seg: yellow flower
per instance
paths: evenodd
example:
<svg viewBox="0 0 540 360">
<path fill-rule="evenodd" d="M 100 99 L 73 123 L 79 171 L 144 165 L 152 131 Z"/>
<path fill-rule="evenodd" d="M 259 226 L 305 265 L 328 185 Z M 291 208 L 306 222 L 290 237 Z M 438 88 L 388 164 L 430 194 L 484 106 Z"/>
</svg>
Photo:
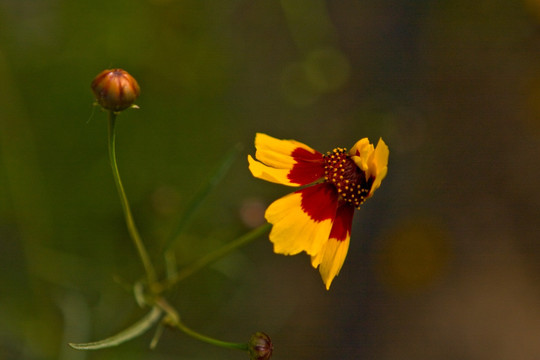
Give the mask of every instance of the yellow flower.
<svg viewBox="0 0 540 360">
<path fill-rule="evenodd" d="M 273 225 L 269 238 L 274 245 L 274 252 L 286 255 L 294 255 L 304 251 L 311 256 L 312 267 L 319 269 L 322 279 L 328 290 L 334 277 L 338 275 L 347 254 L 354 212 L 367 198 L 371 197 L 386 175 L 389 151 L 387 146 L 381 138 L 375 148 L 367 138 L 360 139 L 349 151 L 339 147 L 324 155 L 304 144 L 293 140 L 281 140 L 259 133 L 255 136 L 256 159 L 248 155 L 249 168 L 253 176 L 268 181 L 289 186 L 306 186 L 273 202 L 266 210 L 265 219 Z"/>
</svg>

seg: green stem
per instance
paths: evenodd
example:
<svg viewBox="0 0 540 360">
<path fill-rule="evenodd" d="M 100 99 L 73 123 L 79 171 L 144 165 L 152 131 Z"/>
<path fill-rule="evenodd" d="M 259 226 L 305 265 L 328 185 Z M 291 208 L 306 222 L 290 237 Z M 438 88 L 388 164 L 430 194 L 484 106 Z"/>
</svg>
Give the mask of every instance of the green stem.
<svg viewBox="0 0 540 360">
<path fill-rule="evenodd" d="M 244 235 L 230 242 L 201 258 L 189 266 L 176 273 L 174 276 L 167 280 L 165 284 L 161 285 L 165 288 L 169 288 L 207 266 L 211 263 L 218 260 L 239 247 L 243 246 L 256 239 L 269 230 L 272 225 L 267 223 L 256 228 Z"/>
<path fill-rule="evenodd" d="M 200 341 L 208 343 L 217 346 L 232 349 L 236 349 L 246 351 L 248 350 L 248 343 L 236 343 L 228 342 L 216 339 L 199 333 L 193 330 L 188 327 L 181 321 L 179 316 L 177 312 L 173 307 L 169 305 L 165 299 L 160 298 L 156 300 L 156 304 L 164 310 L 168 315 L 167 319 L 171 325 L 177 328 L 186 334 Z"/>
<path fill-rule="evenodd" d="M 229 171 L 232 165 L 238 156 L 242 146 L 237 145 L 227 152 L 219 167 L 206 184 L 199 190 L 188 204 L 186 212 L 183 215 L 173 232 L 169 237 L 165 244 L 163 253 L 167 256 L 167 253 L 171 248 L 174 243 L 180 236 L 186 227 L 190 222 L 205 200 Z"/>
<path fill-rule="evenodd" d="M 212 338 L 208 336 L 199 333 L 187 327 L 186 325 L 179 321 L 175 325 L 177 328 L 186 334 L 196 339 L 213 345 L 231 349 L 235 349 L 247 351 L 248 347 L 247 343 L 236 343 L 228 342 Z"/>
<path fill-rule="evenodd" d="M 134 222 L 129 204 L 120 176 L 117 164 L 115 147 L 116 131 L 116 113 L 110 110 L 109 115 L 108 137 L 109 157 L 114 179 L 120 199 L 125 217 L 125 219 L 129 234 L 134 242 L 145 269 L 147 278 L 149 285 L 156 283 L 156 273 L 151 261 Z"/>
</svg>

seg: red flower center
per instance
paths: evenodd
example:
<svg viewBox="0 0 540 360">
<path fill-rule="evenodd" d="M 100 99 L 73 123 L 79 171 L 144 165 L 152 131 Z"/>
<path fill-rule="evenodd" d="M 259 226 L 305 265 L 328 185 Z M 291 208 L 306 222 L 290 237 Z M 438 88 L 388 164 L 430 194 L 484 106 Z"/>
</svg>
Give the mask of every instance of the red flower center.
<svg viewBox="0 0 540 360">
<path fill-rule="evenodd" d="M 323 156 L 324 162 L 324 173 L 325 181 L 332 183 L 336 187 L 340 200 L 357 208 L 365 201 L 371 189 L 375 177 L 366 180 L 365 172 L 360 169 L 347 153 L 347 149 L 341 148 L 337 148 Z"/>
</svg>

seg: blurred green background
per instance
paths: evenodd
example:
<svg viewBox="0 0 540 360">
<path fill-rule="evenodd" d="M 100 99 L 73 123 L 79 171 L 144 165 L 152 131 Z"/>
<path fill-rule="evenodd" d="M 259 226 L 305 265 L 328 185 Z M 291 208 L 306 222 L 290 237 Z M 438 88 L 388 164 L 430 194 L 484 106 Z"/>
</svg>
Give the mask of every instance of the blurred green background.
<svg viewBox="0 0 540 360">
<path fill-rule="evenodd" d="M 246 354 L 202 344 L 178 332 L 167 331 L 155 351 L 147 349 L 153 331 L 120 347 L 92 352 L 74 351 L 66 343 L 98 340 L 125 328 L 143 315 L 125 284 L 133 283 L 143 271 L 126 229 L 107 160 L 105 112 L 93 107 L 89 82 L 103 69 L 120 66 L 130 72 L 141 84 L 140 110 L 127 110 L 119 119 L 117 148 L 120 168 L 139 228 L 153 257 L 195 193 L 219 165 L 225 153 L 238 142 L 245 146 L 237 162 L 205 203 L 175 248 L 180 265 L 187 264 L 259 224 L 264 207 L 290 189 L 251 178 L 245 156 L 252 152 L 255 132 L 302 141 L 321 151 L 354 144 L 361 137 L 384 138 L 390 148 L 389 174 L 374 197 L 356 214 L 348 259 L 328 292 L 306 256 L 286 257 L 274 254 L 266 236 L 181 283 L 171 300 L 188 325 L 206 334 L 229 341 L 245 341 L 255 330 L 269 332 L 275 344 L 274 359 L 540 359 L 540 163 L 540 0 L 448 1 L 368 0 L 364 1 L 172 0 L 124 1 L 0 0 L 0 359 L 248 359 Z"/>
</svg>

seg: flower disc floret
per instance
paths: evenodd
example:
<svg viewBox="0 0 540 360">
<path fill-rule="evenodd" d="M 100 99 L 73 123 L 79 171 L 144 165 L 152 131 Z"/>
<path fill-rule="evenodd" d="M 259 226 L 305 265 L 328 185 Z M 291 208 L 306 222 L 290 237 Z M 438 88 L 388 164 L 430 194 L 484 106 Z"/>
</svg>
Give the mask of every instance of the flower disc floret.
<svg viewBox="0 0 540 360">
<path fill-rule="evenodd" d="M 366 178 L 365 174 L 350 157 L 345 148 L 335 148 L 332 152 L 328 152 L 324 157 L 324 175 L 325 181 L 332 183 L 336 187 L 340 200 L 357 208 L 366 200 L 370 192 L 374 177 Z"/>
</svg>

